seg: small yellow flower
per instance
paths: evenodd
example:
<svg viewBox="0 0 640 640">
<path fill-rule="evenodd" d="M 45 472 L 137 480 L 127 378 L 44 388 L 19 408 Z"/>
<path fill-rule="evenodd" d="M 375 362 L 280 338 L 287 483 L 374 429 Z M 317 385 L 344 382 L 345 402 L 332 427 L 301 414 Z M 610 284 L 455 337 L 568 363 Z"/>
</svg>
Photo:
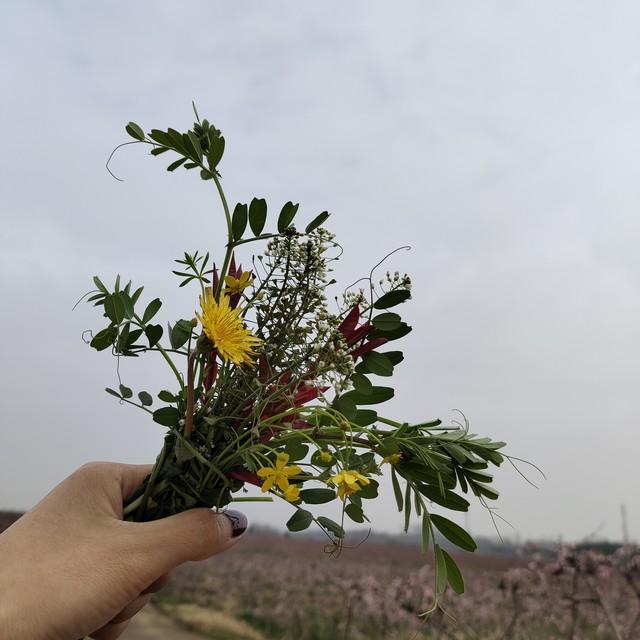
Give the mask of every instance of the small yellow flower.
<svg viewBox="0 0 640 640">
<path fill-rule="evenodd" d="M 281 452 L 277 454 L 275 467 L 263 467 L 257 470 L 257 475 L 262 478 L 265 478 L 261 488 L 262 492 L 266 492 L 272 489 L 274 484 L 283 492 L 283 496 L 290 502 L 297 500 L 299 496 L 299 488 L 289 484 L 289 477 L 301 473 L 300 467 L 296 465 L 286 466 L 289 459 L 289 455 Z"/>
<path fill-rule="evenodd" d="M 328 451 L 324 450 L 320 452 L 319 457 L 321 461 L 325 463 L 330 463 L 333 459 L 333 455 Z"/>
<path fill-rule="evenodd" d="M 356 471 L 345 469 L 336 474 L 327 481 L 338 487 L 337 494 L 343 501 L 347 495 L 357 492 L 364 486 L 369 484 L 370 480 L 365 476 Z"/>
<path fill-rule="evenodd" d="M 388 456 L 384 457 L 380 465 L 387 463 L 394 465 L 396 464 L 402 460 L 402 454 L 400 453 L 393 453 Z"/>
<path fill-rule="evenodd" d="M 283 496 L 287 501 L 292 502 L 296 502 L 299 498 L 300 490 L 298 486 L 294 485 L 289 485 L 286 490 L 283 491 Z"/>
<path fill-rule="evenodd" d="M 219 303 L 215 299 L 210 289 L 205 289 L 205 296 L 200 298 L 202 314 L 197 316 L 203 327 L 204 333 L 213 343 L 222 359 L 230 361 L 235 364 L 252 363 L 255 353 L 252 348 L 261 343 L 260 339 L 253 335 L 251 331 L 245 328 L 240 313 L 240 308 L 231 309 L 228 296 L 223 295 Z"/>
<path fill-rule="evenodd" d="M 240 294 L 252 283 L 251 272 L 243 272 L 238 279 L 229 275 L 224 277 L 225 287 L 225 294 L 228 295 Z"/>
</svg>

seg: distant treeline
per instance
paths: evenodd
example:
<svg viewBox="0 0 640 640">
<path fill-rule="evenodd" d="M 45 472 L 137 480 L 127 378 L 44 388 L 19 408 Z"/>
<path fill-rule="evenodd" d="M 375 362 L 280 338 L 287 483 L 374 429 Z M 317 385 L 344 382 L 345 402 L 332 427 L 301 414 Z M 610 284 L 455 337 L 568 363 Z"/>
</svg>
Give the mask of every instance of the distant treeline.
<svg viewBox="0 0 640 640">
<path fill-rule="evenodd" d="M 16 521 L 20 517 L 23 515 L 21 512 L 5 511 L 0 511 L 0 533 L 6 529 Z"/>
</svg>

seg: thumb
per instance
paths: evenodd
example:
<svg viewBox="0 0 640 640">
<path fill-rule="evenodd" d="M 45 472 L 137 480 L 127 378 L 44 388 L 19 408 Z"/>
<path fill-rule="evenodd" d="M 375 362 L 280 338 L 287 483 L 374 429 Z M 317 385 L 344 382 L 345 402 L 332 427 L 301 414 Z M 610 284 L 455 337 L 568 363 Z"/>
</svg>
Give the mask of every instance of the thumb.
<svg viewBox="0 0 640 640">
<path fill-rule="evenodd" d="M 247 528 L 247 517 L 240 512 L 231 510 L 217 512 L 204 508 L 188 510 L 159 520 L 139 524 L 141 543 L 146 549 L 147 554 L 151 556 L 147 561 L 149 565 L 159 575 L 170 571 L 183 562 L 203 560 L 228 549 L 236 543 Z"/>
</svg>

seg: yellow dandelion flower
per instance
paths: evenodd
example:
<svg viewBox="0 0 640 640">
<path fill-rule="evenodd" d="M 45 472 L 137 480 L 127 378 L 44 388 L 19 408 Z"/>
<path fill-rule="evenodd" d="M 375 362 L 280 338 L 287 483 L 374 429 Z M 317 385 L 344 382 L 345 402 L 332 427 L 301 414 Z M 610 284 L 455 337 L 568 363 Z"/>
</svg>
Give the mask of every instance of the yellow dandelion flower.
<svg viewBox="0 0 640 640">
<path fill-rule="evenodd" d="M 400 453 L 393 453 L 388 456 L 384 457 L 380 465 L 387 463 L 394 465 L 396 464 L 402 460 L 402 454 Z"/>
<path fill-rule="evenodd" d="M 356 471 L 344 469 L 337 474 L 331 477 L 328 482 L 338 486 L 337 494 L 343 501 L 347 495 L 357 492 L 364 486 L 368 485 L 370 483 L 370 479 Z"/>
<path fill-rule="evenodd" d="M 253 333 L 244 327 L 239 308 L 231 309 L 228 297 L 223 295 L 219 303 L 215 299 L 211 290 L 206 289 L 204 299 L 201 295 L 200 304 L 203 313 L 197 316 L 206 335 L 213 343 L 222 359 L 233 362 L 234 364 L 251 363 L 255 354 L 253 348 L 262 342 Z"/>
<path fill-rule="evenodd" d="M 296 465 L 286 466 L 289 459 L 289 455 L 285 453 L 278 453 L 276 459 L 275 467 L 263 467 L 257 470 L 257 476 L 265 479 L 261 488 L 262 492 L 266 492 L 272 489 L 274 484 L 283 492 L 286 499 L 292 501 L 298 498 L 298 492 L 291 491 L 295 488 L 289 484 L 289 477 L 301 473 L 301 468 Z M 286 497 L 290 495 L 293 499 Z"/>
<path fill-rule="evenodd" d="M 243 272 L 238 279 L 230 275 L 225 276 L 224 280 L 225 284 L 225 294 L 229 295 L 240 294 L 252 283 L 251 272 Z"/>
</svg>

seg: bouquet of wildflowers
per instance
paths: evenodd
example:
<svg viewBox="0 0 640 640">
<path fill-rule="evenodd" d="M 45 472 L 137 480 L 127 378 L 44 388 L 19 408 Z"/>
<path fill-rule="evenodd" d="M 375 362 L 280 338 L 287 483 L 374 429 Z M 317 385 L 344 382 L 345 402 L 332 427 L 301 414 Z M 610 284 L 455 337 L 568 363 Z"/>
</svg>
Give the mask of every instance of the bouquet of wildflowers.
<svg viewBox="0 0 640 640">
<path fill-rule="evenodd" d="M 458 593 L 464 588 L 459 568 L 439 543 L 440 535 L 464 550 L 473 551 L 476 543 L 462 527 L 430 510 L 433 504 L 453 511 L 466 511 L 470 503 L 461 494 L 473 494 L 484 504 L 499 497 L 487 468 L 502 464 L 501 443 L 469 433 L 467 424 L 442 425 L 440 420 L 411 423 L 388 418 L 374 408 L 395 395 L 388 383 L 404 354 L 390 345 L 412 331 L 397 311 L 412 296 L 409 276 L 389 275 L 375 286 L 369 277 L 367 288 L 347 292 L 330 305 L 331 264 L 341 253 L 333 234 L 323 227 L 330 214 L 323 212 L 298 226 L 298 205 L 288 202 L 271 218 L 264 198 L 229 207 L 218 171 L 226 140 L 210 122 L 199 118 L 194 106 L 197 121 L 187 132 L 153 129 L 147 134 L 133 121 L 125 127 L 134 143 L 148 145 L 152 156 L 172 155 L 167 171 L 194 170 L 218 191 L 226 224 L 226 245 L 208 253 L 186 253 L 176 261 L 180 286 L 194 286 L 194 308 L 165 327 L 157 319 L 163 303 L 157 297 L 142 305 L 142 288 L 116 280 L 111 288 L 96 276 L 88 299 L 102 311 L 107 326 L 91 335 L 90 345 L 99 351 L 109 350 L 118 357 L 137 357 L 148 352 L 160 353 L 175 376 L 175 388 L 158 392 L 159 408 L 146 390 L 136 394 L 124 385 L 106 392 L 149 413 L 154 420 L 168 429 L 152 473 L 124 507 L 125 518 L 137 521 L 156 519 L 193 507 L 222 507 L 242 497 L 253 484 L 270 500 L 276 497 L 291 504 L 292 514 L 286 524 L 290 531 L 302 531 L 314 523 L 325 532 L 335 550 L 342 546 L 346 518 L 358 524 L 367 521 L 366 503 L 377 498 L 379 484 L 388 473 L 406 531 L 413 515 L 421 519 L 424 550 L 434 550 L 438 595 L 449 585 Z M 339 522 L 315 513 L 332 500 L 342 507 Z"/>
</svg>

